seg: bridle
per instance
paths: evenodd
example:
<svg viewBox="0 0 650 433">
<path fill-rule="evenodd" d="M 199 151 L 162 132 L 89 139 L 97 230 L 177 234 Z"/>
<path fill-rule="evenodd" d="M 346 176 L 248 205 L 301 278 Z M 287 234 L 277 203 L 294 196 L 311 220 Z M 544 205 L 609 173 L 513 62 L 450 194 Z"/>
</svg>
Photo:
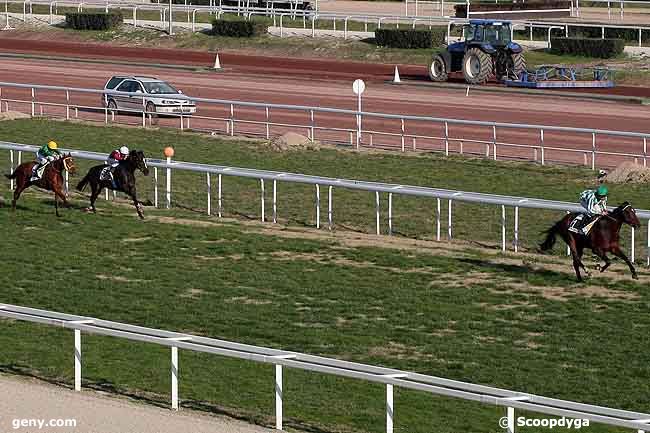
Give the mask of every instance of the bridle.
<svg viewBox="0 0 650 433">
<path fill-rule="evenodd" d="M 73 166 L 74 164 L 72 158 L 73 157 L 68 156 L 63 158 L 63 164 L 65 171 L 69 172 Z"/>
</svg>

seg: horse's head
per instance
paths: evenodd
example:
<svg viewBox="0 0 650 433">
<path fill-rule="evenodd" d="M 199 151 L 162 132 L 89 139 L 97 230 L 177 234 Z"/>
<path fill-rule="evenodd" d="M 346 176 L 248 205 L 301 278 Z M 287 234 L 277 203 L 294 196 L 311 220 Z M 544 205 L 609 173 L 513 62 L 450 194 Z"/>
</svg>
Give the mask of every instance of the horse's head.
<svg viewBox="0 0 650 433">
<path fill-rule="evenodd" d="M 76 166 L 72 157 L 70 153 L 66 153 L 68 154 L 63 154 L 57 161 L 60 165 L 60 167 L 56 167 L 60 170 L 64 170 L 68 172 L 72 175 L 76 172 Z"/>
<path fill-rule="evenodd" d="M 635 210 L 630 203 L 626 201 L 616 208 L 611 214 L 612 216 L 620 218 L 622 222 L 627 224 L 635 228 L 639 228 L 641 225 L 640 221 L 637 216 Z"/>
<path fill-rule="evenodd" d="M 148 176 L 149 170 L 143 151 L 139 150 L 132 150 L 129 155 L 129 159 L 131 159 L 133 164 L 146 176 Z"/>
</svg>

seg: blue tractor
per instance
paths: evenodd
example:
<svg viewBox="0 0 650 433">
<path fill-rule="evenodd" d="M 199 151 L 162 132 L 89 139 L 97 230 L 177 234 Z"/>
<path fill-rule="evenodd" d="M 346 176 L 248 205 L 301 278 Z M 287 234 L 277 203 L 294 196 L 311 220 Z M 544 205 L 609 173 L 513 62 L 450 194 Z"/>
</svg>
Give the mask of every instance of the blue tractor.
<svg viewBox="0 0 650 433">
<path fill-rule="evenodd" d="M 449 45 L 442 51 L 434 54 L 429 64 L 429 75 L 432 80 L 438 82 L 447 81 L 448 73 L 462 71 L 466 82 L 470 84 L 483 84 L 493 77 L 500 81 L 508 79 L 517 80 L 526 69 L 526 65 L 522 48 L 519 44 L 512 42 L 512 30 L 511 23 L 506 21 L 482 20 L 471 20 L 463 26 L 463 34 L 464 40 Z"/>
</svg>

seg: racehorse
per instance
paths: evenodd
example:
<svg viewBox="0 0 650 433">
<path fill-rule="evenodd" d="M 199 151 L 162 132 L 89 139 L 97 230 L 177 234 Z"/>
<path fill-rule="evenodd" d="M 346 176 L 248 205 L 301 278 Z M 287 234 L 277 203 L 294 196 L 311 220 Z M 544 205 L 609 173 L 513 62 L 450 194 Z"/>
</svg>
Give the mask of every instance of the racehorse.
<svg viewBox="0 0 650 433">
<path fill-rule="evenodd" d="M 89 182 L 91 189 L 90 206 L 89 210 L 96 214 L 95 202 L 101 191 L 105 188 L 126 193 L 132 200 L 140 219 L 144 219 L 142 207 L 136 196 L 136 189 L 135 170 L 138 169 L 146 176 L 150 173 L 143 152 L 138 150 L 134 150 L 129 153 L 129 156 L 114 169 L 114 183 L 109 179 L 101 179 L 101 173 L 108 165 L 101 165 L 93 166 L 77 186 L 77 190 L 82 191 Z"/>
<path fill-rule="evenodd" d="M 69 206 L 64 191 L 64 178 L 62 174 L 64 170 L 71 174 L 75 173 L 76 169 L 73 158 L 67 153 L 49 163 L 45 169 L 41 178 L 36 181 L 31 181 L 33 169 L 37 162 L 33 161 L 26 162 L 18 166 L 11 175 L 4 175 L 9 179 L 16 179 L 16 187 L 12 202 L 12 210 L 16 210 L 16 203 L 23 191 L 33 185 L 48 190 L 53 191 L 55 195 L 55 211 L 58 218 L 59 217 L 58 204 L 60 198 L 65 207 Z"/>
<path fill-rule="evenodd" d="M 551 249 L 555 243 L 556 235 L 560 236 L 569 246 L 577 279 L 581 282 L 580 267 L 587 273 L 588 272 L 581 260 L 585 248 L 591 249 L 593 253 L 605 262 L 604 266 L 600 267 L 600 272 L 604 272 L 609 267 L 611 263 L 606 253 L 610 252 L 614 255 L 624 260 L 631 272 L 634 279 L 639 278 L 633 265 L 621 249 L 619 243 L 619 232 L 624 223 L 638 229 L 641 225 L 633 207 L 628 202 L 624 202 L 610 213 L 598 218 L 588 235 L 571 232 L 568 229 L 573 219 L 580 214 L 572 213 L 567 215 L 545 232 L 547 236 L 544 242 L 540 245 L 540 250 L 545 251 Z"/>
</svg>

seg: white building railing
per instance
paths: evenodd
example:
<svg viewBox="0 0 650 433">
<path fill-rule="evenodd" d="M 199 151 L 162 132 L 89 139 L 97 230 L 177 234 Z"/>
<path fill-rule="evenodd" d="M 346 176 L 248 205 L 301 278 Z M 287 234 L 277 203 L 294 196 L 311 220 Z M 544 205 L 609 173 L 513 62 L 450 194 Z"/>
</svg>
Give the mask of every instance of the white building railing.
<svg viewBox="0 0 650 433">
<path fill-rule="evenodd" d="M 592 169 L 605 165 L 597 159 L 602 156 L 633 160 L 646 167 L 650 158 L 648 154 L 648 141 L 650 134 L 633 132 L 527 124 L 467 120 L 369 112 L 333 108 L 199 98 L 178 94 L 173 99 L 196 102 L 198 106 L 197 114 L 190 116 L 181 113 L 168 115 L 178 119 L 178 126 L 182 130 L 190 128 L 190 121 L 195 125 L 192 129 L 213 133 L 224 132 L 229 135 L 249 133 L 271 138 L 271 127 L 296 129 L 307 133 L 308 139 L 340 144 L 347 142 L 358 149 L 362 146 L 389 148 L 405 151 L 431 150 L 443 152 L 446 156 L 452 152 L 467 153 L 467 144 L 483 147 L 479 154 L 494 160 L 504 159 L 504 150 L 525 149 L 525 154 L 518 154 L 509 158 L 526 159 L 545 164 L 552 159 L 549 154 L 571 156 Z M 116 113 L 106 107 L 110 96 L 131 96 L 143 102 L 140 109 L 119 109 L 139 116 L 142 127 L 152 123 L 152 117 L 157 113 L 148 111 L 144 94 L 68 87 L 0 82 L 0 111 L 23 108 L 32 116 L 59 116 L 66 119 L 78 118 L 80 110 L 103 114 L 100 120 L 107 124 L 117 119 Z M 563 145 L 548 145 L 548 133 L 560 133 L 573 136 L 575 140 L 582 137 L 584 147 L 580 149 L 570 143 Z M 638 142 L 636 151 L 620 151 L 601 145 L 601 141 L 615 138 Z M 297 124 L 289 120 L 271 121 L 271 114 L 284 111 L 303 113 L 305 120 Z M 510 142 L 498 139 L 507 131 L 523 131 L 529 134 L 525 141 Z M 320 119 L 320 115 L 336 115 L 356 123 L 356 128 L 341 127 L 340 122 L 330 123 Z M 97 95 L 97 105 L 72 102 L 72 94 Z M 200 114 L 202 104 L 220 108 L 227 116 L 209 116 Z M 252 120 L 250 116 L 236 117 L 241 109 L 258 109 L 257 118 Z M 426 135 L 415 131 L 425 125 L 441 132 L 436 135 Z M 21 89 L 27 94 L 23 100 L 18 96 L 8 97 L 8 89 Z M 381 127 L 391 126 L 391 130 L 379 130 L 366 126 L 381 119 Z M 50 97 L 60 98 L 61 102 L 50 102 L 40 99 L 41 91 Z M 424 149 L 416 143 L 430 142 L 435 147 Z M 486 139 L 475 138 L 478 130 Z M 245 126 L 252 127 L 255 131 L 238 129 Z M 450 132 L 450 127 L 460 127 L 454 132 Z M 531 144 L 529 140 L 537 140 L 537 144 Z M 384 144 L 376 139 L 387 140 Z"/>
<path fill-rule="evenodd" d="M 568 212 L 581 212 L 584 208 L 574 203 L 541 199 L 480 193 L 416 186 L 345 179 L 252 169 L 147 158 L 148 165 L 154 168 L 154 206 L 159 206 L 158 168 L 165 170 L 165 206 L 169 209 L 172 205 L 172 170 L 183 170 L 206 174 L 206 190 L 207 214 L 212 215 L 212 176 L 217 176 L 217 216 L 222 217 L 223 176 L 231 176 L 258 179 L 260 184 L 261 222 L 270 220 L 266 215 L 265 182 L 272 182 L 273 195 L 271 221 L 277 222 L 277 205 L 278 201 L 277 184 L 283 182 L 306 184 L 315 186 L 316 191 L 315 198 L 316 228 L 321 229 L 321 214 L 320 187 L 327 187 L 327 226 L 330 231 L 333 227 L 333 187 L 375 193 L 375 231 L 377 235 L 383 234 L 380 223 L 380 193 L 388 194 L 387 215 L 388 225 L 386 233 L 392 236 L 394 223 L 393 212 L 393 195 L 406 195 L 436 200 L 435 223 L 435 239 L 440 242 L 443 221 L 444 217 L 441 206 L 443 200 L 447 201 L 447 239 L 452 240 L 452 212 L 454 202 L 460 202 L 501 206 L 501 248 L 504 253 L 507 249 L 507 240 L 506 207 L 514 209 L 512 248 L 515 253 L 519 251 L 520 208 L 526 208 Z M 9 150 L 11 169 L 23 162 L 22 154 L 27 153 L 31 156 L 39 147 L 0 141 L 0 150 Z M 70 149 L 63 149 L 75 158 L 99 161 L 105 161 L 106 154 Z M 646 264 L 650 267 L 650 210 L 637 210 L 637 216 L 642 220 L 647 220 Z M 630 260 L 636 262 L 635 229 L 631 227 Z M 65 192 L 69 191 L 68 180 L 66 176 Z"/>
<path fill-rule="evenodd" d="M 278 431 L 283 429 L 283 401 L 286 396 L 283 392 L 283 367 L 298 369 L 386 385 L 386 433 L 392 433 L 395 416 L 393 401 L 394 386 L 506 408 L 507 420 L 508 433 L 515 433 L 515 409 L 529 411 L 553 416 L 587 420 L 593 422 L 636 430 L 640 433 L 650 430 L 650 414 L 609 408 L 595 405 L 580 403 L 474 384 L 411 372 L 304 354 L 173 332 L 109 321 L 90 317 L 73 315 L 0 303 L 0 317 L 60 327 L 74 331 L 75 391 L 80 391 L 82 386 L 82 354 L 81 333 L 109 336 L 171 347 L 171 409 L 179 409 L 178 384 L 179 349 L 212 354 L 238 359 L 275 365 L 275 426 Z"/>
</svg>

